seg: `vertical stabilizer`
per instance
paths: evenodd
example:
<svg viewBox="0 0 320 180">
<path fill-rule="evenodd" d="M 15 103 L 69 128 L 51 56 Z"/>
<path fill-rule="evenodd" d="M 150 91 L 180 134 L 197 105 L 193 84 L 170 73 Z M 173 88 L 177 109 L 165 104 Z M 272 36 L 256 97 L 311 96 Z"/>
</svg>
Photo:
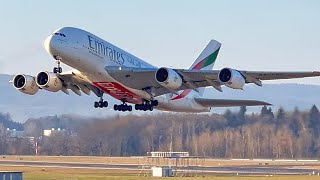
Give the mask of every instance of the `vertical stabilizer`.
<svg viewBox="0 0 320 180">
<path fill-rule="evenodd" d="M 207 70 L 211 70 L 213 67 L 219 52 L 221 45 L 222 44 L 217 41 L 213 40 L 212 39 L 195 61 L 191 66 L 190 69 L 201 70 L 199 69 Z"/>
<path fill-rule="evenodd" d="M 211 40 L 208 44 L 195 61 L 191 66 L 189 69 L 200 70 L 212 70 L 213 67 L 219 52 L 221 45 L 222 44 L 215 40 Z M 203 95 L 205 89 L 204 87 L 202 88 L 197 88 L 198 91 L 201 96 Z"/>
<path fill-rule="evenodd" d="M 222 44 L 217 41 L 213 40 L 212 39 L 209 43 L 194 62 L 189 69 L 196 70 L 211 70 L 213 67 L 219 52 L 221 45 Z M 177 100 L 185 97 L 189 95 L 192 90 L 191 89 L 188 89 L 184 90 L 177 96 L 171 99 L 172 100 Z M 202 88 L 197 88 L 197 90 L 200 96 L 202 96 L 204 92 L 205 88 L 204 87 Z"/>
</svg>

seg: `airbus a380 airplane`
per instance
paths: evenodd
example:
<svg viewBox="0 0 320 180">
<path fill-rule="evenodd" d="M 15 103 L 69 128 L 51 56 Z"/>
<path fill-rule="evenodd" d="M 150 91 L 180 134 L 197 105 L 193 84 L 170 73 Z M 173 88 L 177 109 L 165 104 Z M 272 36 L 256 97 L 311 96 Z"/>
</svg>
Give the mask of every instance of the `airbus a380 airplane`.
<svg viewBox="0 0 320 180">
<path fill-rule="evenodd" d="M 224 68 L 221 70 L 212 70 L 214 64 L 218 55 L 221 44 L 215 40 L 211 40 L 189 69 L 175 69 L 163 67 L 158 68 L 113 45 L 106 41 L 90 33 L 80 29 L 71 27 L 65 27 L 57 30 L 45 40 L 44 45 L 47 52 L 57 61 L 57 65 L 52 72 L 45 71 L 41 72 L 35 77 L 23 74 L 16 75 L 12 81 L 14 87 L 20 91 L 27 94 L 34 95 L 40 89 L 56 92 L 61 91 L 69 95 L 69 89 L 80 96 L 82 92 L 88 95 L 91 91 L 100 97 L 100 101 L 94 103 L 95 108 L 108 107 L 108 102 L 103 100 L 103 93 L 108 94 L 122 102 L 120 105 L 114 105 L 114 110 L 123 111 L 132 111 L 132 106 L 126 103 L 135 104 L 135 110 L 148 110 L 152 111 L 154 108 L 167 111 L 188 112 L 208 112 L 213 107 L 248 106 L 271 105 L 264 101 L 247 100 L 207 99 L 202 97 L 206 86 L 211 86 L 220 92 L 222 85 L 235 89 L 242 89 L 246 83 L 253 83 L 259 86 L 262 86 L 261 80 L 287 79 L 320 76 L 320 72 L 268 72 L 244 71 L 228 68 Z M 67 72 L 63 72 L 60 66 L 60 62 L 64 63 L 75 69 Z"/>
</svg>

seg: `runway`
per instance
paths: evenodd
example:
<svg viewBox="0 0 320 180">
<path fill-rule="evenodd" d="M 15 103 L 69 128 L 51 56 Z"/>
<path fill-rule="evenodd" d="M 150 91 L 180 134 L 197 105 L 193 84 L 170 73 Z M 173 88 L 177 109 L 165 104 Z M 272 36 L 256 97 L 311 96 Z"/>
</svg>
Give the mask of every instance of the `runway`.
<svg viewBox="0 0 320 180">
<path fill-rule="evenodd" d="M 315 170 L 315 165 L 302 165 L 261 165 L 263 166 L 255 165 L 234 165 L 226 166 L 228 165 L 218 166 L 214 166 L 198 167 L 200 166 L 180 167 L 174 170 L 178 171 L 186 171 L 193 172 L 210 174 L 231 175 L 307 175 L 316 174 L 320 173 L 320 170 Z M 117 164 L 90 163 L 82 163 L 60 162 L 54 162 L 32 161 L 0 161 L 0 166 L 27 166 L 32 167 L 51 168 L 55 167 L 64 168 L 72 168 L 95 169 L 118 169 L 138 171 L 143 169 L 145 170 L 150 169 L 150 166 L 135 165 Z"/>
</svg>

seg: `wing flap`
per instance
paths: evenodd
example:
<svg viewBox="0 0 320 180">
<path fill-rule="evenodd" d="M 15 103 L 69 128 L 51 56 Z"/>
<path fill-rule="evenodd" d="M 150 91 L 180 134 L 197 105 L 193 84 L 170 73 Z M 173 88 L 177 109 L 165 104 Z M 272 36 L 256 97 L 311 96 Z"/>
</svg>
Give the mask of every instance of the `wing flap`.
<svg viewBox="0 0 320 180">
<path fill-rule="evenodd" d="M 225 107 L 242 106 L 256 106 L 273 105 L 271 104 L 263 101 L 251 100 L 241 100 L 223 99 L 211 99 L 199 98 L 195 98 L 195 101 L 199 104 L 205 107 Z"/>
<path fill-rule="evenodd" d="M 80 72 L 74 69 L 75 70 L 65 72 L 60 74 L 58 74 L 58 76 L 63 82 L 63 86 L 64 88 L 62 90 L 64 93 L 69 94 L 68 89 L 72 90 L 74 93 L 80 96 L 81 94 L 80 90 L 86 94 L 89 95 L 91 91 L 97 95 L 99 97 L 103 96 L 102 95 L 101 91 L 96 87 L 92 85 L 90 81 Z"/>
</svg>

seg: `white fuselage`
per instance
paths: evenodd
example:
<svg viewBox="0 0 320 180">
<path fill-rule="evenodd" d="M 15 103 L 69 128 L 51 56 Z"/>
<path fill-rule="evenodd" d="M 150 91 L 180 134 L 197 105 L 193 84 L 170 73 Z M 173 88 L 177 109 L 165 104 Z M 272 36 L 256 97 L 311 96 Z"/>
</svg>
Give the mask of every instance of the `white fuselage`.
<svg viewBox="0 0 320 180">
<path fill-rule="evenodd" d="M 115 46 L 108 42 L 90 33 L 76 28 L 66 27 L 57 30 L 44 41 L 45 48 L 47 52 L 56 58 L 61 59 L 62 62 L 77 70 L 90 81 L 90 83 L 97 87 L 104 92 L 119 100 L 125 97 L 133 97 L 126 100 L 130 103 L 138 104 L 143 102 L 143 100 L 149 100 L 153 98 L 146 91 L 135 89 L 125 86 L 111 77 L 104 68 L 107 66 L 111 66 L 147 68 L 156 68 L 156 67 Z M 199 97 L 199 93 L 189 90 L 191 91 L 186 96 L 180 95 L 182 97 L 176 97 L 176 95 L 170 94 L 154 97 L 155 100 L 158 100 L 159 104 L 156 108 L 162 110 L 167 110 L 181 112 L 208 112 L 210 108 L 203 107 L 194 101 L 194 97 Z"/>
</svg>

